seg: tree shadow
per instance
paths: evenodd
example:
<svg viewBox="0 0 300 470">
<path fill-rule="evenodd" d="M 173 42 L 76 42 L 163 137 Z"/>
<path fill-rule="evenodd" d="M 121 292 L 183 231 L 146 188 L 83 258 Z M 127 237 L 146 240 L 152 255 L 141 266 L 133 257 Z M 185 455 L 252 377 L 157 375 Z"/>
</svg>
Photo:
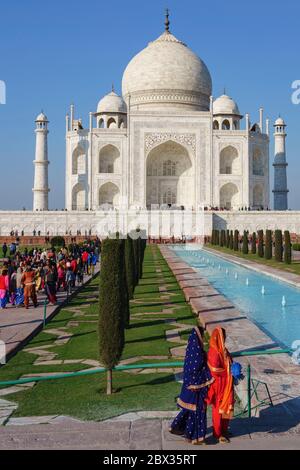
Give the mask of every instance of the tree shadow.
<svg viewBox="0 0 300 470">
<path fill-rule="evenodd" d="M 172 374 L 162 377 L 157 377 L 156 379 L 152 379 L 148 381 L 146 381 L 140 384 L 136 384 L 128 385 L 121 387 L 122 390 L 129 389 L 135 387 L 137 388 L 142 386 L 149 385 L 161 385 L 172 382 L 175 382 L 174 374 Z"/>
</svg>

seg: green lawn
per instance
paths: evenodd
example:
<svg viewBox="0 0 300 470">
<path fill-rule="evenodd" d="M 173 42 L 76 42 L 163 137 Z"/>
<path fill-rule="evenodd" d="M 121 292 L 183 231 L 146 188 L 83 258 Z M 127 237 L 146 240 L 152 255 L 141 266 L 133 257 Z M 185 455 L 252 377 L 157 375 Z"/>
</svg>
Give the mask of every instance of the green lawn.
<svg viewBox="0 0 300 470">
<path fill-rule="evenodd" d="M 277 262 L 274 258 L 270 260 L 266 260 L 265 258 L 261 258 L 256 254 L 244 254 L 240 251 L 235 251 L 225 247 L 221 247 L 209 244 L 206 244 L 207 247 L 223 253 L 232 255 L 241 258 L 255 262 L 261 264 L 292 273 L 300 275 L 300 261 L 293 261 L 290 265 L 283 262 Z"/>
<path fill-rule="evenodd" d="M 31 389 L 4 397 L 20 404 L 13 416 L 22 416 L 64 414 L 88 420 L 103 420 L 126 412 L 144 410 L 176 410 L 175 398 L 180 390 L 180 384 L 174 381 L 174 374 L 166 373 L 141 374 L 125 372 L 115 372 L 113 376 L 115 393 L 111 396 L 105 395 L 106 379 L 104 374 L 40 382 Z M 167 342 L 165 335 L 166 330 L 175 328 L 164 321 L 170 318 L 192 326 L 196 324 L 196 319 L 185 300 L 182 292 L 167 264 L 156 246 L 148 246 L 145 255 L 143 277 L 136 289 L 134 299 L 131 303 L 131 326 L 126 332 L 126 342 L 122 359 L 146 355 L 146 359 L 137 360 L 138 363 L 153 362 L 164 362 L 171 360 L 170 349 L 180 344 Z M 98 303 L 96 298 L 98 291 L 98 277 L 92 281 L 58 313 L 56 317 L 27 346 L 0 369 L 0 380 L 11 380 L 19 378 L 25 374 L 41 372 L 65 372 L 89 368 L 90 366 L 81 364 L 41 365 L 37 366 L 33 364 L 37 357 L 26 352 L 26 348 L 53 344 L 57 337 L 47 333 L 47 330 L 65 328 L 66 334 L 71 331 L 73 335 L 66 345 L 50 347 L 49 351 L 57 353 L 55 360 L 79 359 L 98 359 L 97 316 Z M 147 356 L 165 356 L 169 359 L 157 360 L 147 359 Z M 178 307 L 172 314 L 161 311 L 174 306 Z M 167 292 L 158 292 L 161 284 L 168 285 Z M 77 326 L 66 326 L 70 320 L 79 322 Z M 156 268 L 160 268 L 164 277 L 159 277 Z M 162 298 L 168 293 L 172 294 L 168 300 Z M 75 306 L 77 310 L 76 315 L 71 311 Z M 156 261 L 152 255 L 156 254 Z M 92 322 L 80 323 L 88 320 Z"/>
</svg>

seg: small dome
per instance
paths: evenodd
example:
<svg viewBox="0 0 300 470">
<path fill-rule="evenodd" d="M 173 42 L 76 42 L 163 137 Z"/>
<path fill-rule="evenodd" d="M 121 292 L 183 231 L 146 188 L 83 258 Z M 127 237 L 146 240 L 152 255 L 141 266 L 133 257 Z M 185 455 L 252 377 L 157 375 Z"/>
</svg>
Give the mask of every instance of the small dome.
<svg viewBox="0 0 300 470">
<path fill-rule="evenodd" d="M 49 122 L 47 117 L 42 111 L 37 117 L 35 121 L 36 122 Z"/>
<path fill-rule="evenodd" d="M 285 121 L 282 119 L 284 118 L 278 117 L 276 121 L 275 122 L 275 126 L 285 126 Z"/>
<path fill-rule="evenodd" d="M 111 91 L 111 92 L 102 98 L 99 102 L 97 108 L 97 112 L 100 113 L 127 113 L 126 103 L 124 102 L 123 98 L 118 95 L 113 91 Z"/>
<path fill-rule="evenodd" d="M 223 95 L 216 99 L 213 104 L 213 113 L 214 115 L 221 114 L 230 115 L 228 114 L 236 115 L 240 115 L 240 112 L 238 107 L 235 101 L 227 95 L 223 94 Z"/>
<path fill-rule="evenodd" d="M 177 106 L 192 106 L 198 110 L 208 111 L 212 86 L 211 76 L 205 63 L 181 41 L 168 31 L 166 31 L 135 56 L 131 59 L 124 72 L 122 82 L 122 93 L 126 102 L 129 94 L 131 106 L 163 106 L 168 105 Z"/>
</svg>

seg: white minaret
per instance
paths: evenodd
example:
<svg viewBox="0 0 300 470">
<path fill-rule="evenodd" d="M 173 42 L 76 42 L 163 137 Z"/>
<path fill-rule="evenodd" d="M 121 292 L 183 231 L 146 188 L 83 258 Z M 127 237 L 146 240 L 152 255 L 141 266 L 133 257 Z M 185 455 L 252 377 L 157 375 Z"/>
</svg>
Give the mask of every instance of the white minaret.
<svg viewBox="0 0 300 470">
<path fill-rule="evenodd" d="M 275 122 L 274 126 L 275 130 L 274 136 L 275 138 L 275 154 L 273 166 L 274 166 L 274 187 L 273 191 L 274 197 L 274 210 L 283 211 L 288 210 L 288 199 L 287 178 L 287 174 L 286 170 L 287 166 L 286 157 L 286 147 L 285 143 L 287 134 L 286 133 L 286 125 L 283 119 L 280 116 Z"/>
<path fill-rule="evenodd" d="M 49 191 L 48 184 L 48 167 L 49 163 L 48 158 L 48 146 L 47 142 L 48 128 L 48 120 L 45 114 L 43 112 L 38 115 L 35 121 L 36 125 L 35 134 L 36 132 L 36 143 L 35 160 L 33 161 L 35 169 L 34 174 L 33 203 L 33 210 L 48 210 L 48 195 Z"/>
</svg>

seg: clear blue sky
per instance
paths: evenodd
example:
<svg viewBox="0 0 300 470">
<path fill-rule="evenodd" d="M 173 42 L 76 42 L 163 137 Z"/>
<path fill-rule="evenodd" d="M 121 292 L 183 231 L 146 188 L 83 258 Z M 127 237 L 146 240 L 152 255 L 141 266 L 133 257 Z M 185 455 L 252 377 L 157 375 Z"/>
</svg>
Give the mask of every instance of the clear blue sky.
<svg viewBox="0 0 300 470">
<path fill-rule="evenodd" d="M 170 7 L 171 31 L 184 42 L 205 61 L 212 75 L 214 95 L 218 96 L 225 86 L 228 93 L 237 101 L 242 113 L 250 112 L 252 122 L 258 120 L 258 107 L 264 106 L 266 114 L 273 121 L 280 112 L 289 125 L 287 146 L 289 189 L 289 207 L 300 209 L 299 129 L 300 121 L 300 107 L 291 103 L 291 83 L 300 78 L 300 3 L 295 0 L 253 0 L 249 2 L 237 0 L 215 0 L 211 2 L 196 0 L 113 1 L 95 0 L 53 0 L 49 1 L 31 0 L 0 0 L 0 79 L 7 83 L 7 105 L 0 105 L 0 209 L 32 208 L 33 165 L 35 140 L 33 121 L 42 108 L 50 120 L 49 146 L 50 200 L 50 208 L 64 208 L 65 130 L 65 116 L 71 102 L 75 103 L 77 117 L 82 117 L 84 125 L 88 126 L 88 113 L 95 110 L 99 99 L 110 90 L 112 81 L 117 91 L 121 91 L 122 73 L 130 59 L 163 31 L 164 7 Z M 270 155 L 273 159 L 273 138 Z"/>
</svg>

